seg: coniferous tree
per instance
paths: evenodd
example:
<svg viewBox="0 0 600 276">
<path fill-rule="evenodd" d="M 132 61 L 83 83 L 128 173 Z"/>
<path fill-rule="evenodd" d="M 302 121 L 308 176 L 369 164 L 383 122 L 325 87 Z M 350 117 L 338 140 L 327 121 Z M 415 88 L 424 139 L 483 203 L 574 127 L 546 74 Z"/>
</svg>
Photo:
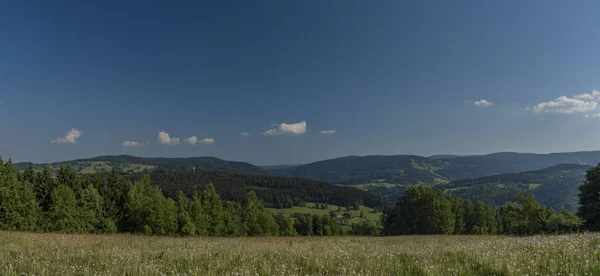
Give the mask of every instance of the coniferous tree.
<svg viewBox="0 0 600 276">
<path fill-rule="evenodd" d="M 195 227 L 195 235 L 205 236 L 209 235 L 209 221 L 205 213 L 198 193 L 197 192 L 192 196 L 192 200 L 190 203 L 190 217 Z"/>
<path fill-rule="evenodd" d="M 35 170 L 34 170 L 31 162 L 29 162 L 28 167 L 20 174 L 21 176 L 19 180 L 21 182 L 28 182 L 34 185 L 34 187 L 37 179 Z"/>
<path fill-rule="evenodd" d="M 39 208 L 35 198 L 33 187 L 29 182 L 20 183 L 16 172 L 14 169 L 10 160 L 4 163 L 0 157 L 0 229 L 9 230 L 35 230 L 39 216 Z"/>
<path fill-rule="evenodd" d="M 465 228 L 464 233 L 467 234 L 475 234 L 474 228 L 475 224 L 474 206 L 470 200 L 465 200 L 463 201 L 464 205 L 464 214 Z"/>
<path fill-rule="evenodd" d="M 64 185 L 68 187 L 73 190 L 76 195 L 79 195 L 81 192 L 83 187 L 82 186 L 79 175 L 75 172 L 70 164 L 67 164 L 60 167 L 57 171 L 56 178 L 57 176 L 57 181 L 59 185 Z"/>
<path fill-rule="evenodd" d="M 53 191 L 58 185 L 55 177 L 50 170 L 45 166 L 41 171 L 37 173 L 36 177 L 36 181 L 34 183 L 34 189 L 36 194 L 36 198 L 39 204 L 40 208 L 42 212 L 46 213 L 50 211 L 50 207 L 52 203 L 51 195 Z"/>
<path fill-rule="evenodd" d="M 455 219 L 454 229 L 453 233 L 456 234 L 464 234 L 466 231 L 465 207 L 465 204 L 463 199 L 458 197 L 456 198 L 449 197 L 449 201 L 451 202 L 452 206 L 452 211 L 454 215 Z"/>
<path fill-rule="evenodd" d="M 128 193 L 131 185 L 127 182 L 122 180 L 118 173 L 113 169 L 108 174 L 105 181 L 98 190 L 100 194 L 104 200 L 104 209 L 107 217 L 109 218 L 117 224 L 121 224 L 120 223 L 124 215 L 123 209 L 128 199 Z"/>
<path fill-rule="evenodd" d="M 579 207 L 577 211 L 578 216 L 583 219 L 583 227 L 589 230 L 596 231 L 600 231 L 600 163 L 599 165 L 588 169 L 586 172 L 586 179 L 583 185 L 579 186 Z"/>
</svg>

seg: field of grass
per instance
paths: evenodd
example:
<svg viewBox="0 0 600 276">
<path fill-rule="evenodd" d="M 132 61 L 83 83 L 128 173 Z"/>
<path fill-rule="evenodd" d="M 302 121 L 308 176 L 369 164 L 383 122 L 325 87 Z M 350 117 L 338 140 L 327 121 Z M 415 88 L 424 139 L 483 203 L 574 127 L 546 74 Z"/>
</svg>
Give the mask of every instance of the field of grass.
<svg viewBox="0 0 600 276">
<path fill-rule="evenodd" d="M 541 186 L 543 184 L 536 184 L 530 183 L 532 184 L 528 184 L 528 189 L 531 190 L 532 190 Z"/>
<path fill-rule="evenodd" d="M 122 235 L 76 235 L 0 232 L 0 275 L 598 275 L 600 271 L 600 234 L 577 234 L 557 236 L 513 237 L 503 236 L 414 236 L 392 237 L 361 237 L 219 238 L 191 238 L 153 237 Z"/>
<path fill-rule="evenodd" d="M 337 212 L 338 206 L 329 204 L 327 209 L 319 209 L 314 207 L 314 203 L 309 202 L 306 207 L 294 206 L 291 208 L 276 209 L 274 208 L 266 208 L 273 213 L 283 213 L 287 215 L 297 213 L 310 214 L 325 215 L 329 215 L 331 211 L 342 214 L 345 213 L 350 213 L 353 217 L 346 223 L 350 224 L 364 220 L 378 221 L 381 217 L 381 213 L 373 213 L 373 209 L 365 206 L 360 206 L 360 210 L 354 210 L 346 211 L 346 207 L 342 207 L 342 212 Z M 364 218 L 359 218 L 361 210 L 362 212 L 363 210 Z"/>
</svg>

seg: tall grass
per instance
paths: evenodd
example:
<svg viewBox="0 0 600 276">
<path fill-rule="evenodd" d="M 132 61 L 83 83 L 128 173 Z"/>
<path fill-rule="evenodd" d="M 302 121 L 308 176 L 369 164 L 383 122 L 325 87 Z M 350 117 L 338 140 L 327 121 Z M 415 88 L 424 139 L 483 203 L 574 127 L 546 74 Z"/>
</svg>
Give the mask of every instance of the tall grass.
<svg viewBox="0 0 600 276">
<path fill-rule="evenodd" d="M 555 236 L 515 237 L 497 236 L 415 236 L 393 237 L 362 237 L 226 238 L 180 238 L 119 235 L 74 235 L 0 232 L 0 275 L 233 275 L 423 275 L 600 275 L 600 234 L 579 234 Z"/>
</svg>

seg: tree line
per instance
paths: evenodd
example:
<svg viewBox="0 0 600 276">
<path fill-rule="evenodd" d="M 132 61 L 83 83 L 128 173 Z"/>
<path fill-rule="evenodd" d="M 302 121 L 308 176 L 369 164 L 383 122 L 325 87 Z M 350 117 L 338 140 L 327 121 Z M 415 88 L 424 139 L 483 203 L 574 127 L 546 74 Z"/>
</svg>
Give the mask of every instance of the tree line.
<svg viewBox="0 0 600 276">
<path fill-rule="evenodd" d="M 564 209 L 558 214 L 553 208 L 540 205 L 534 198 L 532 194 L 528 193 L 517 196 L 511 204 L 507 204 L 495 209 L 490 205 L 479 200 L 474 204 L 469 200 L 448 195 L 439 190 L 424 186 L 410 186 L 391 211 L 385 213 L 382 220 L 384 235 L 439 234 L 502 234 L 529 235 L 545 233 L 568 233 L 578 230 L 582 223 L 581 219 L 574 214 Z"/>
<path fill-rule="evenodd" d="M 382 215 L 381 225 L 368 221 L 351 225 L 351 230 L 345 229 L 335 215 L 295 214 L 290 215 L 272 214 L 265 207 L 255 191 L 249 191 L 238 201 L 223 200 L 214 184 L 209 184 L 189 196 L 180 190 L 170 197 L 166 197 L 149 175 L 141 175 L 133 180 L 120 176 L 115 170 L 107 174 L 80 175 L 67 165 L 59 168 L 55 174 L 47 169 L 37 171 L 30 167 L 21 172 L 16 171 L 10 161 L 4 163 L 0 157 L 0 229 L 5 230 L 75 233 L 113 233 L 120 232 L 159 235 L 202 236 L 291 236 L 300 235 L 321 236 L 351 234 L 374 235 L 449 234 L 497 234 L 530 235 L 545 233 L 567 233 L 580 230 L 600 231 L 600 165 L 587 170 L 585 182 L 580 187 L 580 204 L 577 215 L 565 210 L 558 212 L 537 202 L 532 194 L 528 193 L 517 196 L 512 203 L 495 208 L 481 201 L 472 202 L 426 186 L 410 186 L 393 208 Z M 352 205 L 359 205 L 360 201 L 355 201 Z"/>
<path fill-rule="evenodd" d="M 107 174 L 83 175 L 77 174 L 68 164 L 60 168 L 54 173 L 47 169 L 37 171 L 30 167 L 20 173 L 15 170 L 11 162 L 3 162 L 0 157 L 0 229 L 28 231 L 74 233 L 138 233 L 154 235 L 203 236 L 293 236 L 298 235 L 321 236 L 349 234 L 334 217 L 327 215 L 321 216 L 312 214 L 274 215 L 266 209 L 254 191 L 250 191 L 238 202 L 223 200 L 213 184 L 206 185 L 203 190 L 194 192 L 190 198 L 180 190 L 172 197 L 165 197 L 159 187 L 152 182 L 149 175 L 141 175 L 134 181 L 124 178 L 114 171 Z M 356 226 L 356 232 L 363 229 Z"/>
<path fill-rule="evenodd" d="M 228 172 L 186 171 L 156 169 L 147 173 L 154 184 L 158 185 L 167 197 L 174 197 L 178 191 L 182 191 L 187 195 L 203 190 L 207 184 L 212 184 L 216 187 L 217 191 L 225 200 L 238 202 L 242 200 L 249 190 L 254 190 L 258 198 L 262 200 L 266 207 L 279 208 L 290 208 L 294 206 L 301 206 L 305 202 L 318 202 L 345 206 L 357 201 L 362 200 L 365 206 L 373 208 L 389 206 L 391 203 L 374 194 L 360 189 L 307 179 L 265 175 L 245 174 Z M 144 173 L 124 176 L 133 182 L 140 178 Z"/>
<path fill-rule="evenodd" d="M 512 202 L 496 208 L 479 200 L 474 204 L 469 200 L 445 194 L 442 191 L 423 186 L 413 186 L 408 188 L 391 211 L 385 212 L 382 218 L 383 230 L 384 234 L 389 235 L 422 234 L 496 234 L 529 235 L 548 233 L 567 233 L 577 231 L 600 231 L 600 165 L 586 169 L 585 180 L 579 187 L 579 204 L 576 215 L 563 208 L 559 213 L 549 206 L 544 206 L 537 202 L 532 193 L 524 193 L 516 196 Z M 554 192 L 562 192 L 561 188 Z"/>
</svg>

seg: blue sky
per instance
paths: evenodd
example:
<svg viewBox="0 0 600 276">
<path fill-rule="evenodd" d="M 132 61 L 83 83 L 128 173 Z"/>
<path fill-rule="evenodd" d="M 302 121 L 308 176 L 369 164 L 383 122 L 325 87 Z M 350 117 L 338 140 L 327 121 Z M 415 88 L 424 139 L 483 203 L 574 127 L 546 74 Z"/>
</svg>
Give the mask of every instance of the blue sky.
<svg viewBox="0 0 600 276">
<path fill-rule="evenodd" d="M 597 16 L 599 1 L 216 1 L 211 4 L 199 1 L 9 1 L 0 3 L 0 155 L 19 161 L 47 162 L 109 154 L 129 154 L 139 156 L 212 156 L 261 164 L 295 164 L 348 155 L 389 154 L 475 154 L 501 151 L 552 152 L 600 149 L 600 110 L 597 106 L 600 96 L 592 92 L 600 87 L 600 21 Z"/>
</svg>

